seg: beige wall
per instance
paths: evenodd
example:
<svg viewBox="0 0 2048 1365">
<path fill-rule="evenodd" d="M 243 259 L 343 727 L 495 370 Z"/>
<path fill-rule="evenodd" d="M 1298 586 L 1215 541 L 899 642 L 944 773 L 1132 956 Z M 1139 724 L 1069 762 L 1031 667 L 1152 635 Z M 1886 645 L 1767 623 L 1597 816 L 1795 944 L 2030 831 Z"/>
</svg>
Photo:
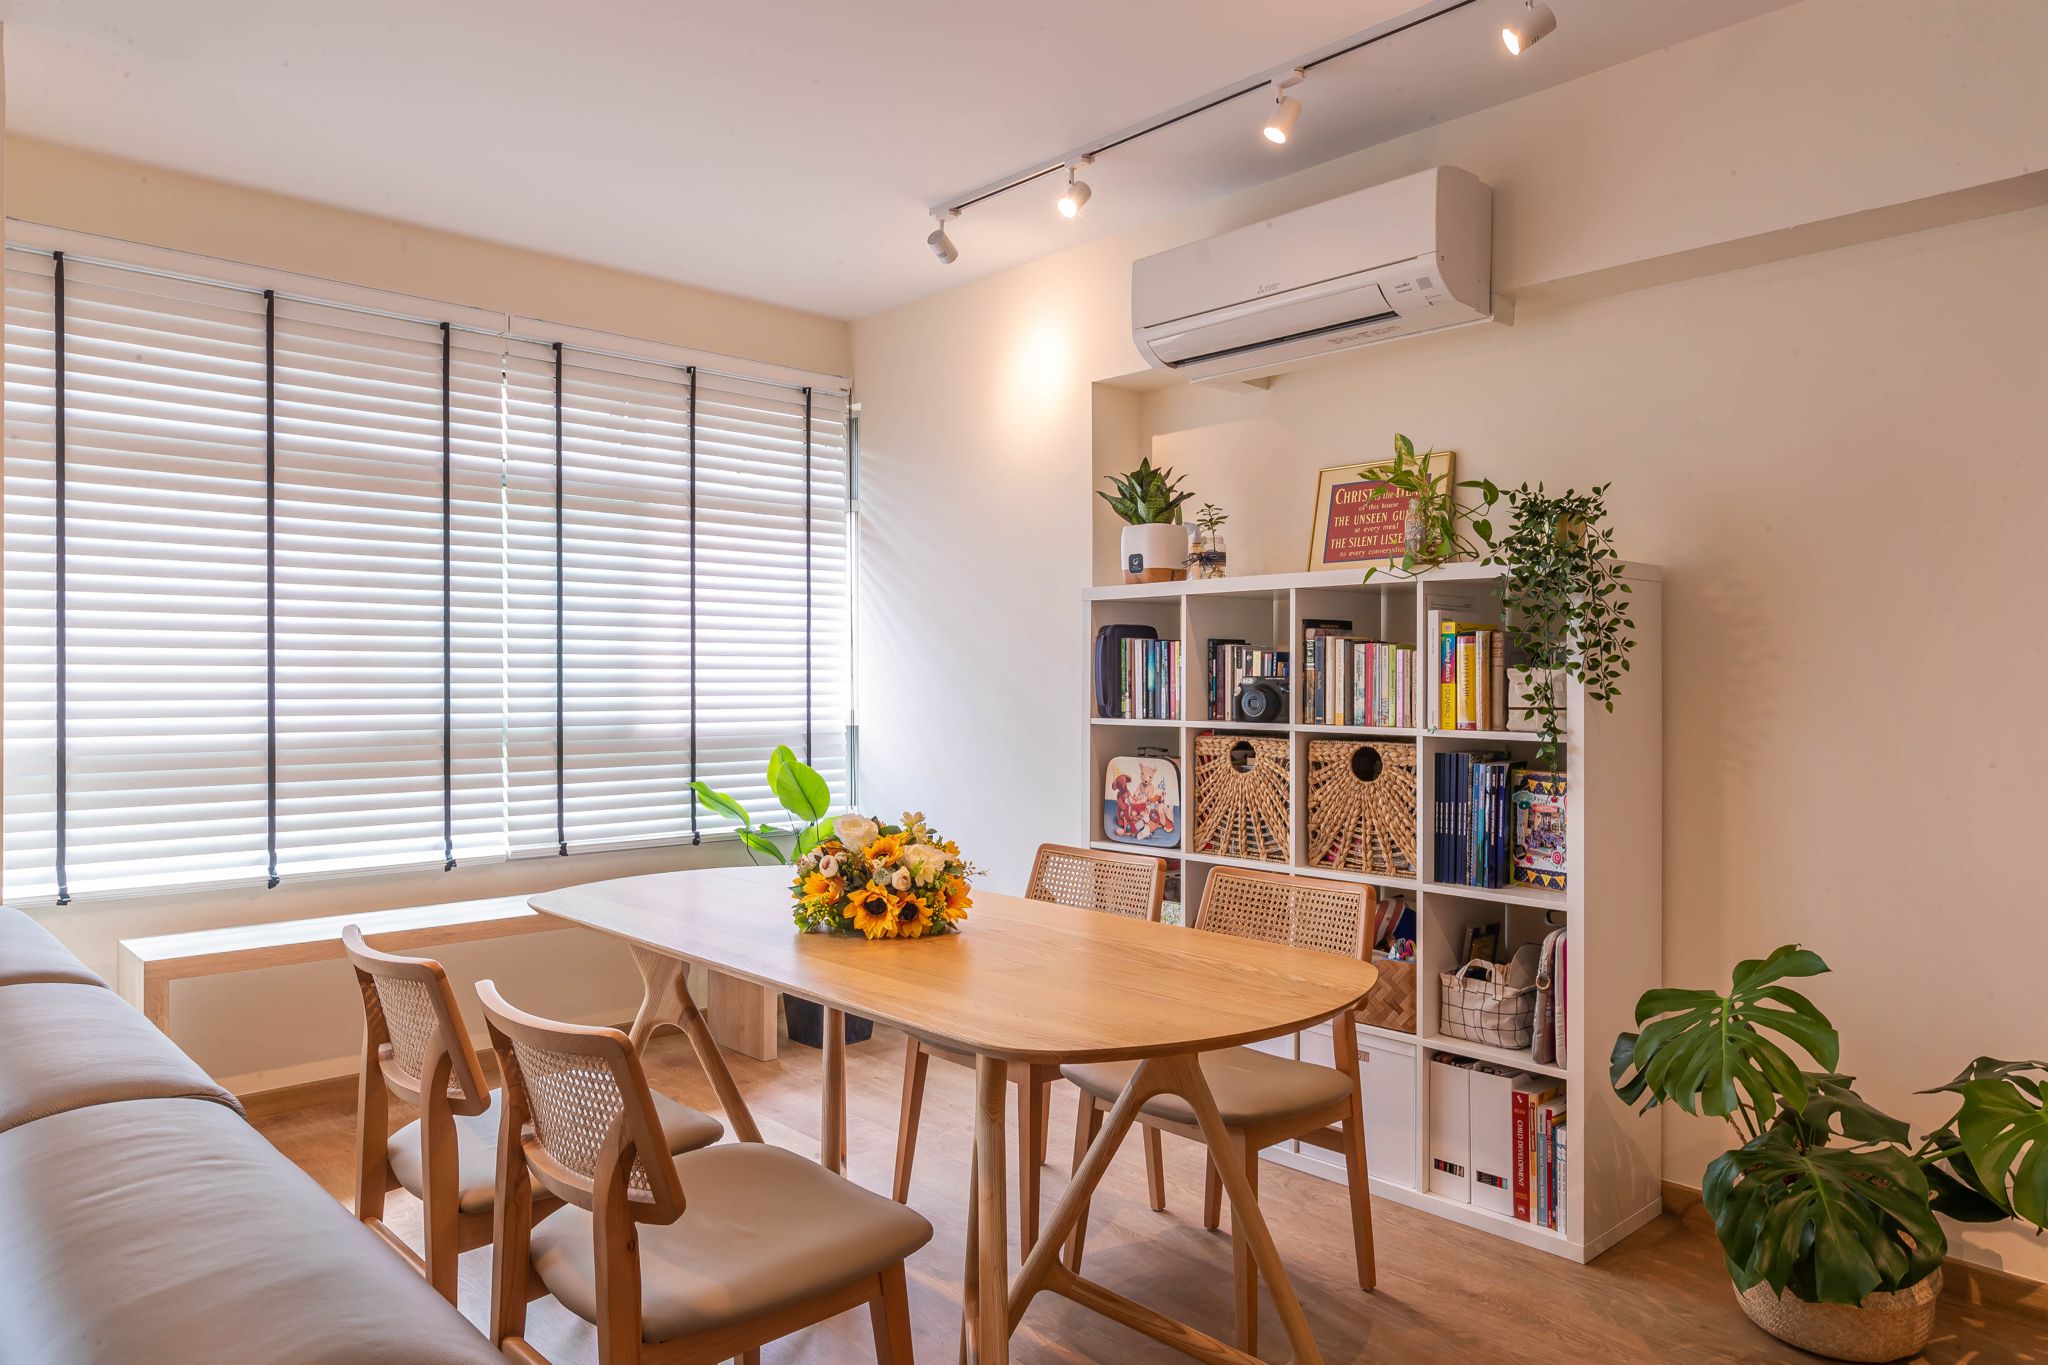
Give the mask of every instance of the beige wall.
<svg viewBox="0 0 2048 1365">
<path fill-rule="evenodd" d="M 855 325 L 868 516 L 861 707 L 866 792 L 941 816 L 1005 885 L 1020 881 L 1032 843 L 1084 836 L 1083 588 L 1112 572 L 1114 527 L 1090 492 L 1103 469 L 1148 448 L 1229 509 L 1235 572 L 1300 568 L 1316 467 L 1383 452 L 1394 429 L 1459 450 L 1464 471 L 1583 485 L 1608 478 L 1623 553 L 1667 566 L 1665 974 L 1672 983 L 1713 983 L 1739 958 L 1802 939 L 1837 967 L 1816 993 L 1845 1033 L 1845 1064 L 1878 1100 L 1924 1120 L 1934 1108 L 1910 1095 L 1982 1052 L 2040 1055 L 2048 1025 L 2029 975 L 1999 965 L 2038 940 L 2037 874 L 2013 846 L 2048 813 L 2037 779 L 2048 745 L 2023 718 L 2038 708 L 2047 560 L 2033 522 L 2048 493 L 2048 214 L 2038 209 L 2048 157 L 2048 10 L 2027 0 L 1814 1 L 1262 187 L 1145 231 L 1077 248 Z M 1497 286 L 1520 297 L 1517 323 L 1412 340 L 1283 377 L 1264 395 L 1176 387 L 1135 395 L 1106 386 L 1140 367 L 1128 336 L 1128 264 L 1135 256 L 1438 163 L 1461 164 L 1495 185 Z M 2048 1279 L 2048 1245 L 2014 1232 L 1968 1233 L 1960 1254 Z M 1675 1116 L 1666 1124 L 1666 1176 L 1694 1184 L 1722 1134 Z M 929 738 L 961 742 L 971 763 L 936 761 Z M 918 649 L 910 630 L 947 630 L 946 647 Z M 972 250 L 971 214 L 954 235 Z"/>
<path fill-rule="evenodd" d="M 366 286 L 822 372 L 850 372 L 850 331 L 844 322 L 596 266 L 528 252 L 28 139 L 4 140 L 9 217 Z M 536 891 L 576 882 L 740 858 L 736 845 L 717 845 L 474 865 L 456 870 L 290 882 L 280 888 L 110 899 L 36 912 L 51 929 L 110 979 L 120 938 Z M 347 973 L 336 963 L 185 982 L 173 989 L 174 1036 L 204 1067 L 238 1091 L 257 1090 L 351 1072 L 360 1043 L 360 1006 Z M 638 981 L 621 946 L 578 930 L 445 949 L 440 955 L 460 984 L 494 974 L 512 998 L 543 1012 L 584 1020 L 627 1019 L 638 1001 Z"/>
</svg>

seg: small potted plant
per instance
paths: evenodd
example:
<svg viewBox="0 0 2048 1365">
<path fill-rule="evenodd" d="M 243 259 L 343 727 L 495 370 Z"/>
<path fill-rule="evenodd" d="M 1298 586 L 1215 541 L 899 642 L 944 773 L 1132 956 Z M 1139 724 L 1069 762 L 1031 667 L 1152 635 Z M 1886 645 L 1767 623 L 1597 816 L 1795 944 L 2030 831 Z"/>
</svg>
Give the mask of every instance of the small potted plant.
<svg viewBox="0 0 2048 1365">
<path fill-rule="evenodd" d="M 1957 1112 L 1915 1145 L 1908 1124 L 1880 1111 L 1855 1093 L 1853 1077 L 1838 1073 L 1840 1038 L 1823 1012 L 1786 982 L 1828 971 L 1818 954 L 1789 945 L 1736 967 L 1730 991 L 1659 989 L 1644 993 L 1635 1010 L 1639 1031 L 1620 1034 L 1612 1051 L 1611 1082 L 1624 1101 L 1722 1118 L 1742 1141 L 1708 1165 L 1702 1192 L 1742 1308 L 1757 1325 L 1795 1346 L 1836 1359 L 1874 1363 L 1916 1354 L 1930 1339 L 1947 1242 L 1935 1213 L 1966 1222 L 2022 1221 L 2048 1228 L 2048 1115 L 2043 1108 L 2048 1062 L 1978 1058 L 1949 1083 L 1920 1093 L 1957 1095 Z M 1820 1070 L 1804 1070 L 1774 1037 L 1804 1053 Z"/>
<path fill-rule="evenodd" d="M 1229 515 L 1213 504 L 1204 503 L 1194 519 L 1195 529 L 1187 564 L 1196 579 L 1224 578 L 1227 568 L 1227 548 L 1222 529 Z"/>
<path fill-rule="evenodd" d="M 1186 578 L 1190 541 L 1183 520 L 1183 504 L 1193 495 L 1180 489 L 1172 468 L 1161 470 L 1151 465 L 1148 454 L 1129 474 L 1106 476 L 1115 491 L 1097 493 L 1125 523 L 1121 537 L 1121 559 L 1124 583 L 1161 582 Z"/>
</svg>

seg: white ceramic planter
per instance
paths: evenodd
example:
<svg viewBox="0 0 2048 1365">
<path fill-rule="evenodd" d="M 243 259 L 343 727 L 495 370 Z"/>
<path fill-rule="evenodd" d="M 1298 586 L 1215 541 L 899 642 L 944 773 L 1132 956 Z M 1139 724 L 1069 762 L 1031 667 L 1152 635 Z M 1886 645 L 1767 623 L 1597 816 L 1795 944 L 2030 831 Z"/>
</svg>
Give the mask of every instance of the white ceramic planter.
<svg viewBox="0 0 2048 1365">
<path fill-rule="evenodd" d="M 1121 537 L 1123 581 L 1127 583 L 1163 582 L 1185 578 L 1190 544 L 1188 527 L 1173 523 L 1149 523 L 1123 526 Z"/>
</svg>

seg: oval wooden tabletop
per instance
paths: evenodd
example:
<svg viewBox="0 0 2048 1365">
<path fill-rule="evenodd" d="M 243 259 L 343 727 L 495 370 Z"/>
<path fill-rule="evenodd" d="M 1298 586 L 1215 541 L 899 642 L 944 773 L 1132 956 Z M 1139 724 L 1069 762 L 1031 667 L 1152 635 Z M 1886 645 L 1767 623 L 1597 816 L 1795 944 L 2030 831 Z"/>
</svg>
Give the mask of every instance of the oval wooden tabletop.
<svg viewBox="0 0 2048 1365">
<path fill-rule="evenodd" d="M 791 921 L 788 868 L 701 869 L 624 878 L 555 890 L 529 898 L 533 909 L 721 972 L 884 1022 L 961 1050 L 1027 1063 L 1111 1060 L 1208 1050 L 1297 1032 L 1362 1001 L 1377 979 L 1371 963 L 1318 951 L 1250 941 L 977 890 L 964 931 L 930 940 L 870 942 L 856 936 L 801 934 Z"/>
</svg>

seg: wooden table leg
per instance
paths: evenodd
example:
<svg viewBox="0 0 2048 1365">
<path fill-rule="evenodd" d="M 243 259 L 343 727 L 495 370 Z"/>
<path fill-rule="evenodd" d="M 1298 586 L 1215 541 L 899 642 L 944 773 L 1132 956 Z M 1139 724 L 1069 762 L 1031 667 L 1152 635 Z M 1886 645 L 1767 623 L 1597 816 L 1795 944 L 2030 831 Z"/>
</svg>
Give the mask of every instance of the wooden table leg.
<svg viewBox="0 0 2048 1365">
<path fill-rule="evenodd" d="M 1009 1084 L 1009 1064 L 996 1058 L 976 1056 L 974 1167 L 975 1173 L 974 1210 L 975 1283 L 971 1285 L 979 1328 L 978 1350 L 968 1356 L 972 1365 L 1008 1365 L 1010 1327 L 1005 1159 L 1006 1133 L 1005 1113 Z"/>
<path fill-rule="evenodd" d="M 641 1048 L 660 1026 L 674 1026 L 686 1033 L 698 1059 L 719 1098 L 720 1104 L 736 1136 L 743 1141 L 759 1143 L 764 1140 L 706 1020 L 688 991 L 686 966 L 679 960 L 633 946 L 633 956 L 647 990 L 629 1036 L 636 1048 Z"/>
<path fill-rule="evenodd" d="M 820 1163 L 835 1173 L 843 1173 L 845 1150 L 845 1017 L 843 1011 L 828 1007 L 823 1009 L 823 1082 L 820 1148 Z"/>
<path fill-rule="evenodd" d="M 1166 1057 L 1141 1061 L 1071 1178 L 1057 1208 L 1009 1289 L 1008 1328 L 1014 1332 L 1035 1294 L 1048 1288 L 1195 1358 L 1227 1365 L 1259 1365 L 1257 1358 L 1083 1278 L 1059 1261 L 1061 1248 L 1079 1224 L 1091 1196 L 1146 1101 L 1161 1092 L 1181 1095 L 1195 1112 L 1207 1149 L 1231 1201 L 1233 1237 L 1242 1241 L 1268 1285 L 1298 1365 L 1323 1365 L 1321 1356 L 1259 1210 L 1254 1193 L 1194 1057 Z"/>
</svg>

